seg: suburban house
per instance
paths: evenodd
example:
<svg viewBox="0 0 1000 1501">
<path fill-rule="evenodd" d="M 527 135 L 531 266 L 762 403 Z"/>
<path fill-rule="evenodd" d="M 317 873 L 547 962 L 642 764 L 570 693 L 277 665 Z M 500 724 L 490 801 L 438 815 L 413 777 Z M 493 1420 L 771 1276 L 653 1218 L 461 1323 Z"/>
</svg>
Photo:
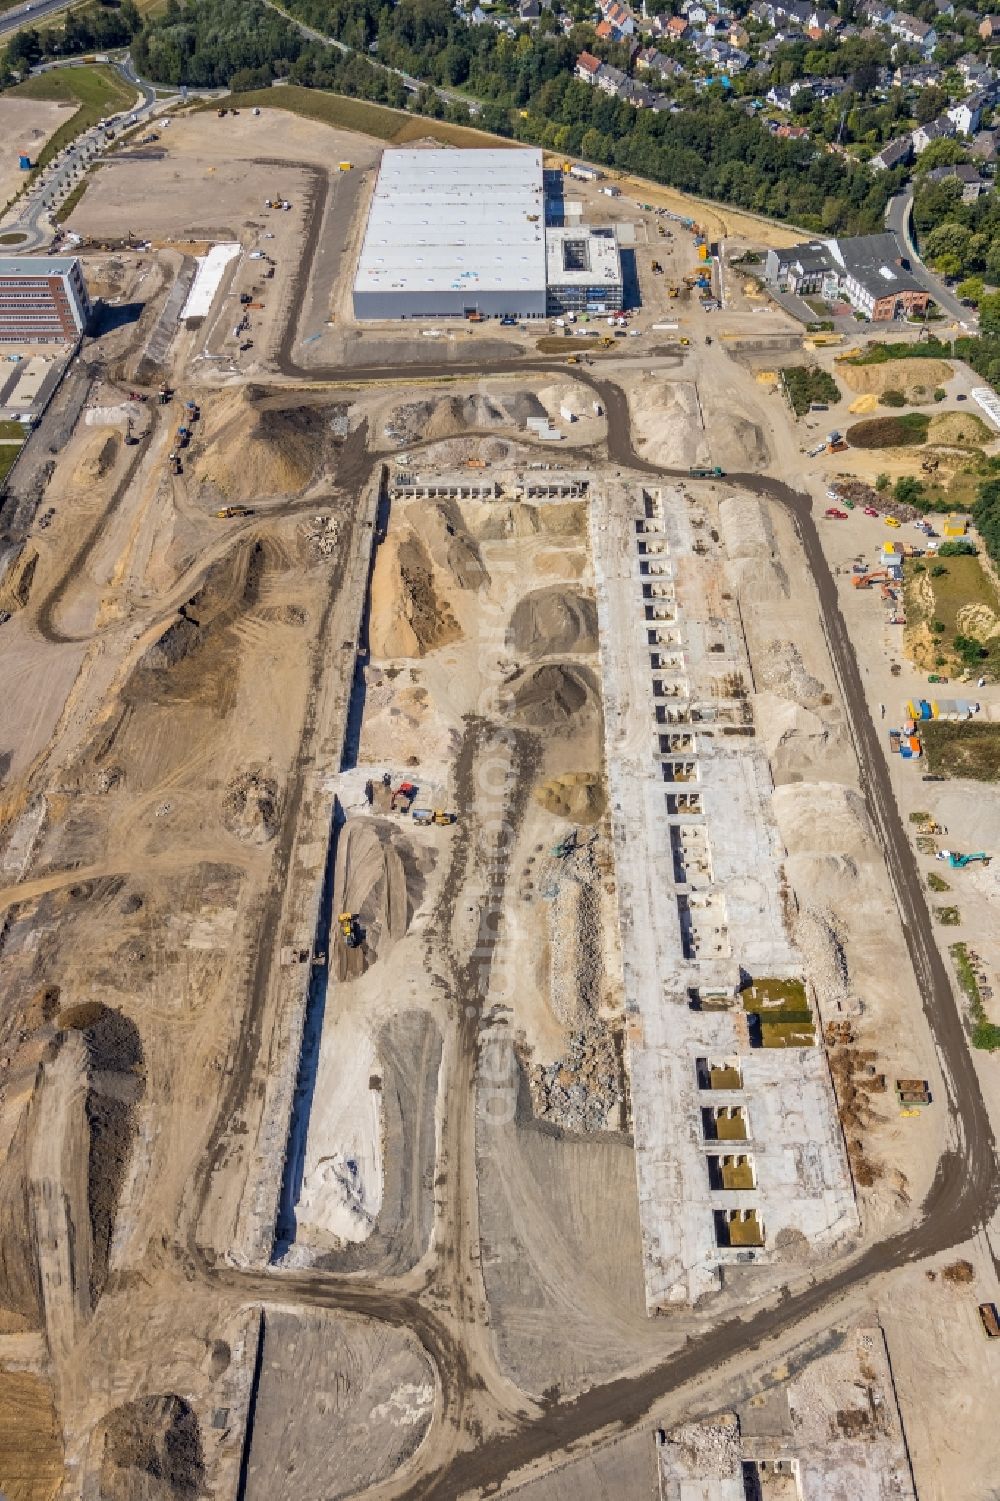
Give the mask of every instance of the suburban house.
<svg viewBox="0 0 1000 1501">
<path fill-rule="evenodd" d="M 986 162 L 995 162 L 1000 148 L 1000 128 L 983 130 L 977 134 L 972 145 L 972 154 L 979 159 Z"/>
<path fill-rule="evenodd" d="M 978 130 L 984 108 L 989 104 L 989 95 L 982 90 L 968 96 L 968 98 L 948 109 L 947 116 L 955 125 L 958 132 L 965 135 L 972 135 Z"/>
<path fill-rule="evenodd" d="M 817 241 L 768 252 L 765 263 L 765 280 L 771 287 L 804 296 L 817 293 L 829 301 L 843 298 L 872 321 L 883 322 L 926 312 L 929 296 L 904 265 L 900 247 L 893 233 Z"/>
<path fill-rule="evenodd" d="M 906 166 L 912 161 L 914 154 L 914 145 L 910 136 L 903 136 L 889 142 L 872 158 L 869 164 L 874 171 L 889 170 L 899 166 Z"/>
<path fill-rule="evenodd" d="M 575 71 L 576 76 L 584 81 L 592 84 L 596 83 L 598 74 L 602 66 L 601 59 L 585 51 L 580 53 L 576 60 Z"/>
<path fill-rule="evenodd" d="M 690 29 L 689 22 L 682 16 L 673 16 L 667 21 L 664 33 L 670 40 L 679 41 L 686 37 Z"/>
<path fill-rule="evenodd" d="M 988 192 L 991 184 L 981 177 L 977 168 L 970 165 L 949 164 L 932 170 L 926 175 L 928 181 L 958 180 L 962 186 L 962 203 L 975 202 L 984 192 Z"/>
<path fill-rule="evenodd" d="M 900 12 L 895 14 L 888 28 L 891 34 L 895 35 L 908 44 L 919 48 L 925 52 L 931 52 L 937 44 L 937 34 L 932 26 L 909 14 Z"/>
<path fill-rule="evenodd" d="M 952 138 L 956 133 L 955 122 L 945 115 L 915 129 L 912 134 L 912 139 L 915 152 L 919 155 L 932 141 L 944 138 Z"/>
<path fill-rule="evenodd" d="M 984 41 L 991 42 L 1000 40 L 1000 16 L 994 15 L 984 17 L 979 26 L 979 34 Z"/>
</svg>

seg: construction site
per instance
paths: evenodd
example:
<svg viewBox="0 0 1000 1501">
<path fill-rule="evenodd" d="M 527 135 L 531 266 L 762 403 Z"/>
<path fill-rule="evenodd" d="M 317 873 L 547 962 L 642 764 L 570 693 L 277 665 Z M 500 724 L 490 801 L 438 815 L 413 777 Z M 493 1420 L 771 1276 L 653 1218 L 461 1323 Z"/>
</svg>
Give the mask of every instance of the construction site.
<svg viewBox="0 0 1000 1501">
<path fill-rule="evenodd" d="M 854 589 L 839 550 L 862 515 L 824 530 L 829 458 L 758 374 L 800 357 L 803 337 L 777 309 L 761 312 L 683 203 L 560 185 L 619 246 L 627 306 L 604 320 L 354 322 L 349 305 L 383 143 L 278 110 L 171 109 L 153 151 L 114 153 L 69 216 L 97 319 L 19 454 L 0 509 L 2 955 L 6 980 L 0 1080 L 0 1488 L 17 1501 L 184 1501 L 198 1497 L 651 1497 L 672 1501 L 975 1501 L 1000 1455 L 994 1261 L 996 1083 L 974 1055 L 910 841 L 909 810 L 878 712 L 886 681 L 867 640 L 879 583 Z"/>
</svg>

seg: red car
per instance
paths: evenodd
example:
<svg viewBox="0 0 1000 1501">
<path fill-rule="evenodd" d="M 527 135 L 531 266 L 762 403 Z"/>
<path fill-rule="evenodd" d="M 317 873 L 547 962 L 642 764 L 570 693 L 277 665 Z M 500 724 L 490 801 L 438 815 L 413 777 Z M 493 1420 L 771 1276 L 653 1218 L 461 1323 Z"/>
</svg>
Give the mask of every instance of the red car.
<svg viewBox="0 0 1000 1501">
<path fill-rule="evenodd" d="M 848 519 L 848 512 L 834 507 L 828 507 L 825 512 L 826 519 Z"/>
<path fill-rule="evenodd" d="M 864 514 L 867 516 L 877 518 L 880 513 L 874 508 L 869 506 L 864 508 Z"/>
</svg>

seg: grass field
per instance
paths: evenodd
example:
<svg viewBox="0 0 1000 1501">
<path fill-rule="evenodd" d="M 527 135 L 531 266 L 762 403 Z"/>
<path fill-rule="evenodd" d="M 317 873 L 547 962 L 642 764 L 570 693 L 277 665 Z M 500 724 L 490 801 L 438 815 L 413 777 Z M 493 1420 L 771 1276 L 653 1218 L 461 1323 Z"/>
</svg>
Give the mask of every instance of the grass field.
<svg viewBox="0 0 1000 1501">
<path fill-rule="evenodd" d="M 30 77 L 7 92 L 12 96 L 76 103 L 79 107 L 57 130 L 43 148 L 36 164 L 36 170 L 42 168 L 79 135 L 106 116 L 129 108 L 136 100 L 135 92 L 127 87 L 113 69 L 104 64 L 56 70 Z"/>
<path fill-rule="evenodd" d="M 991 634 L 1000 624 L 1000 600 L 979 559 L 974 556 L 904 561 L 904 594 L 907 622 L 907 644 L 919 666 L 952 674 L 961 668 L 961 658 L 953 647 L 954 637 L 961 635 L 979 640 L 986 649 L 980 670 L 991 677 L 1000 677 L 1000 636 Z M 934 629 L 937 621 L 944 629 Z"/>
<path fill-rule="evenodd" d="M 0 486 L 2 486 L 21 450 L 23 443 L 6 442 L 0 444 Z"/>
<path fill-rule="evenodd" d="M 1000 781 L 1000 724 L 971 722 L 931 721 L 921 726 L 928 770 L 933 774 L 990 782 Z"/>
<path fill-rule="evenodd" d="M 517 143 L 473 129 L 412 115 L 406 112 L 320 90 L 290 85 L 231 95 L 229 101 L 238 108 L 278 108 L 337 128 L 351 130 L 395 144 L 431 138 L 443 144 L 461 147 L 516 147 Z M 205 108 L 218 108 L 218 101 L 213 101 Z"/>
</svg>

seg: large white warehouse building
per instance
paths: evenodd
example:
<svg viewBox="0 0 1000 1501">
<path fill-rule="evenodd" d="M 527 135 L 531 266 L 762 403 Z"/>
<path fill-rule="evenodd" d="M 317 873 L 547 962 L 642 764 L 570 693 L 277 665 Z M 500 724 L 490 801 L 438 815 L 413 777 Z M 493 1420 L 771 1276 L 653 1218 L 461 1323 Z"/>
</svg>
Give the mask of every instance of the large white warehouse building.
<svg viewBox="0 0 1000 1501">
<path fill-rule="evenodd" d="M 514 315 L 520 317 L 544 317 L 546 310 L 546 254 L 541 151 L 534 149 L 386 149 L 375 186 L 354 286 L 354 313 L 358 319 L 393 319 L 414 316 Z"/>
<path fill-rule="evenodd" d="M 568 311 L 612 311 L 622 307 L 622 271 L 616 236 L 612 228 L 546 228 L 542 157 L 537 149 L 427 149 L 386 149 L 373 195 L 354 285 L 354 317 L 365 320 L 455 316 L 538 318 Z"/>
</svg>

